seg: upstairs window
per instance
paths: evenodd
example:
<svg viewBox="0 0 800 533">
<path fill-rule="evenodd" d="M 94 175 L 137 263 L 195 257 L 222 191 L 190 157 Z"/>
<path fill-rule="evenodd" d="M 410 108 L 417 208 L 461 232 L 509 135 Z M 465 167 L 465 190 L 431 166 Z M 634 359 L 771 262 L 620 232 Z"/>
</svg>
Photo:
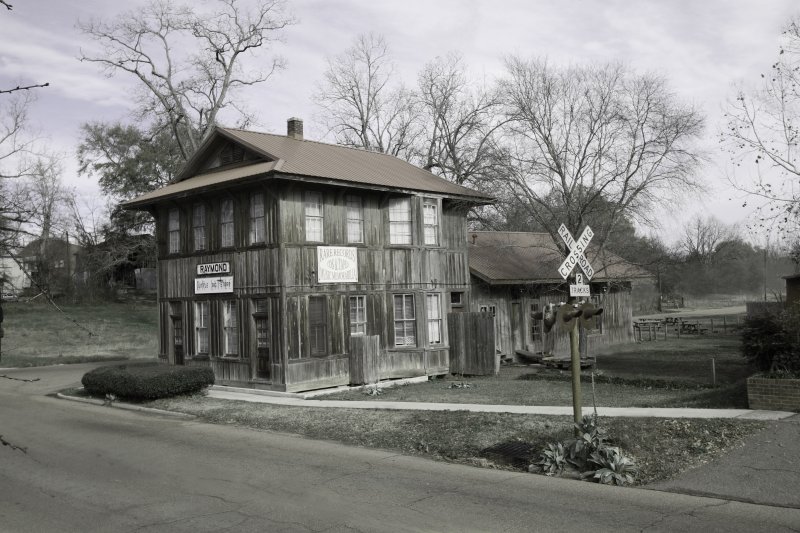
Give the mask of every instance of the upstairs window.
<svg viewBox="0 0 800 533">
<path fill-rule="evenodd" d="M 206 249 L 206 217 L 205 206 L 202 204 L 195 204 L 193 208 L 193 212 L 192 225 L 193 231 L 194 251 L 201 251 Z"/>
<path fill-rule="evenodd" d="M 438 245 L 439 243 L 438 235 L 439 231 L 438 204 L 435 199 L 425 199 L 423 205 L 424 231 L 424 244 L 429 245 Z"/>
<path fill-rule="evenodd" d="M 347 243 L 364 243 L 363 230 L 363 216 L 362 201 L 360 197 L 353 195 L 348 195 L 346 200 L 347 214 Z"/>
<path fill-rule="evenodd" d="M 323 214 L 322 195 L 318 192 L 307 192 L 305 198 L 305 229 L 306 241 L 313 242 L 323 242 Z"/>
<path fill-rule="evenodd" d="M 195 322 L 195 340 L 196 354 L 201 355 L 208 355 L 209 351 L 209 301 L 196 301 L 195 306 L 194 320 Z"/>
<path fill-rule="evenodd" d="M 223 329 L 224 355 L 228 357 L 237 357 L 239 352 L 238 347 L 238 315 L 237 302 L 234 300 L 228 300 L 223 302 Z"/>
<path fill-rule="evenodd" d="M 221 240 L 220 247 L 234 247 L 234 207 L 232 199 L 226 199 L 221 202 L 220 225 L 220 230 Z"/>
<path fill-rule="evenodd" d="M 411 202 L 409 198 L 390 199 L 389 208 L 389 240 L 390 244 L 412 244 Z"/>
<path fill-rule="evenodd" d="M 244 159 L 244 149 L 239 145 L 231 143 L 223 148 L 220 153 L 220 165 L 225 165 L 243 161 Z"/>
<path fill-rule="evenodd" d="M 411 294 L 399 294 L 394 296 L 394 314 L 395 346 L 416 346 L 416 323 L 414 301 L 414 296 Z"/>
<path fill-rule="evenodd" d="M 264 210 L 264 199 L 263 194 L 259 193 L 250 197 L 250 222 L 249 243 L 251 244 L 264 242 L 264 221 L 265 217 Z"/>
<path fill-rule="evenodd" d="M 171 254 L 180 253 L 180 214 L 177 208 L 169 209 L 168 220 L 168 252 Z"/>
</svg>

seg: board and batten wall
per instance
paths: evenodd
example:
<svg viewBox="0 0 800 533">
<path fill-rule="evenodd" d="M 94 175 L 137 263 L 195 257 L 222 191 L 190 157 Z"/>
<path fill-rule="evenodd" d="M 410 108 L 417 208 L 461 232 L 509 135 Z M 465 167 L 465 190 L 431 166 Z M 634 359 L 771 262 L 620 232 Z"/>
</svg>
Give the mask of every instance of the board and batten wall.
<svg viewBox="0 0 800 533">
<path fill-rule="evenodd" d="M 212 365 L 220 382 L 290 391 L 346 384 L 349 380 L 349 296 L 365 295 L 367 316 L 367 334 L 380 336 L 382 352 L 380 363 L 381 378 L 447 373 L 448 357 L 446 322 L 451 292 L 460 292 L 468 302 L 469 282 L 466 236 L 466 206 L 437 196 L 409 193 L 401 196 L 411 197 L 413 240 L 411 245 L 389 245 L 388 200 L 402 195 L 370 190 L 273 180 L 238 191 L 226 191 L 173 201 L 156 209 L 159 259 L 160 355 L 174 364 L 172 314 L 178 308 L 183 322 L 185 363 Z M 356 248 L 358 260 L 358 283 L 317 284 L 317 246 L 343 246 Z M 267 300 L 270 330 L 271 378 L 267 384 L 256 379 L 254 303 L 258 299 Z M 413 347 L 394 347 L 394 294 L 414 294 L 418 344 Z M 194 282 L 199 264 L 230 262 L 233 285 L 233 293 L 194 295 Z M 325 296 L 327 307 L 327 355 L 312 358 L 308 334 L 308 301 L 311 296 Z M 236 300 L 240 325 L 238 358 L 222 357 L 221 327 L 222 307 L 225 300 Z M 305 241 L 305 192 L 320 192 L 323 200 L 323 242 Z M 209 331 L 210 357 L 195 357 L 194 301 L 209 301 L 211 322 Z M 346 200 L 351 193 L 363 199 L 364 243 L 347 243 Z M 264 243 L 249 244 L 249 195 L 259 193 L 265 195 Z M 436 198 L 439 208 L 439 245 L 423 246 L 423 198 Z M 442 343 L 430 344 L 427 338 L 425 294 L 440 294 Z M 232 248 L 220 249 L 219 211 L 223 198 L 234 199 L 235 243 Z M 206 208 L 207 251 L 196 252 L 192 248 L 192 207 L 201 202 Z M 168 254 L 167 219 L 170 208 L 181 210 L 181 253 Z"/>
</svg>

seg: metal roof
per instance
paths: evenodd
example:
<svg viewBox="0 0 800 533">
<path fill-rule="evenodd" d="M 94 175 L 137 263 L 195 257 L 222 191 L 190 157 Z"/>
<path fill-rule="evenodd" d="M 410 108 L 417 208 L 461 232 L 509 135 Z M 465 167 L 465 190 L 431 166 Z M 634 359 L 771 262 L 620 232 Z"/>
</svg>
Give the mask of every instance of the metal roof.
<svg viewBox="0 0 800 533">
<path fill-rule="evenodd" d="M 181 171 L 176 182 L 127 202 L 125 207 L 139 207 L 197 189 L 231 183 L 241 179 L 261 174 L 266 174 L 287 179 L 315 178 L 339 182 L 343 185 L 355 185 L 427 192 L 463 199 L 477 203 L 490 203 L 493 199 L 485 194 L 453 183 L 391 155 L 338 145 L 295 139 L 291 137 L 237 129 L 217 127 L 215 131 Z M 261 157 L 262 161 L 227 170 L 199 173 L 209 148 L 221 139 L 226 139 L 242 145 Z"/>
<path fill-rule="evenodd" d="M 469 263 L 471 273 L 491 284 L 559 283 L 563 281 L 557 270 L 564 258 L 562 251 L 547 233 L 474 231 L 467 234 Z M 603 252 L 602 257 L 592 255 L 591 245 L 586 256 L 596 271 L 592 281 L 624 280 L 652 277 L 649 272 L 624 260 L 610 252 Z"/>
</svg>

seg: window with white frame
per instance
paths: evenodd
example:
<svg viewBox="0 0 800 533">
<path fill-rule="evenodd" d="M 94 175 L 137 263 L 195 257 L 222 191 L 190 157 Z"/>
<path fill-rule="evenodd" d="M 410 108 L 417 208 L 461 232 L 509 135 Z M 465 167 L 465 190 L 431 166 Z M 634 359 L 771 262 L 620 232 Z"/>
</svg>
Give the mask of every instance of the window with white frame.
<svg viewBox="0 0 800 533">
<path fill-rule="evenodd" d="M 176 208 L 169 209 L 168 218 L 168 252 L 171 253 L 180 253 L 180 211 Z"/>
<path fill-rule="evenodd" d="M 366 334 L 366 298 L 362 295 L 357 296 L 352 296 L 349 298 L 350 328 L 350 333 L 354 336 Z"/>
<path fill-rule="evenodd" d="M 225 199 L 221 201 L 220 218 L 220 247 L 234 247 L 234 205 L 232 199 Z"/>
<path fill-rule="evenodd" d="M 346 196 L 347 220 L 347 243 L 364 243 L 363 230 L 364 222 L 363 217 L 362 200 L 359 196 L 353 195 Z"/>
<path fill-rule="evenodd" d="M 318 192 L 307 192 L 305 196 L 305 229 L 306 241 L 315 242 L 323 242 L 323 215 L 322 194 Z"/>
<path fill-rule="evenodd" d="M 438 237 L 439 229 L 438 204 L 437 200 L 428 198 L 423 201 L 424 236 L 424 244 L 429 245 L 438 245 L 439 241 Z"/>
<path fill-rule="evenodd" d="M 428 331 L 428 344 L 442 344 L 442 325 L 441 302 L 440 294 L 426 294 L 426 308 Z"/>
<path fill-rule="evenodd" d="M 310 355 L 313 357 L 322 357 L 328 355 L 327 342 L 327 304 L 325 296 L 310 296 L 308 302 L 309 343 L 310 349 Z"/>
<path fill-rule="evenodd" d="M 209 351 L 209 301 L 197 301 L 194 305 L 195 339 L 195 352 L 199 355 L 208 355 Z"/>
<path fill-rule="evenodd" d="M 264 199 L 263 194 L 259 193 L 250 196 L 250 216 L 249 243 L 251 244 L 264 242 L 264 224 L 265 220 L 264 203 Z"/>
<path fill-rule="evenodd" d="M 394 296 L 394 320 L 395 346 L 416 346 L 417 342 L 416 337 L 416 322 L 414 300 L 413 294 L 398 294 Z"/>
<path fill-rule="evenodd" d="M 196 251 L 201 251 L 206 249 L 206 216 L 205 205 L 201 204 L 194 204 L 192 222 L 194 249 Z"/>
<path fill-rule="evenodd" d="M 237 301 L 233 300 L 227 300 L 223 302 L 223 333 L 224 355 L 230 357 L 237 357 L 239 352 L 238 345 L 238 314 Z"/>
<path fill-rule="evenodd" d="M 390 244 L 412 244 L 411 198 L 399 198 L 390 200 L 389 205 L 389 240 Z"/>
</svg>

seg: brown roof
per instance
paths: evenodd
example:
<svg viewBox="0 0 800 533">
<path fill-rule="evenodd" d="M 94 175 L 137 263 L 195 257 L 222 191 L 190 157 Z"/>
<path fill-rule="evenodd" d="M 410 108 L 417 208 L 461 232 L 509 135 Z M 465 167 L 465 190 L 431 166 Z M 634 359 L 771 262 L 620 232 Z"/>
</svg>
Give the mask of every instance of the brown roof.
<svg viewBox="0 0 800 533">
<path fill-rule="evenodd" d="M 225 185 L 261 174 L 290 179 L 306 177 L 329 180 L 343 184 L 428 192 L 469 200 L 478 203 L 488 203 L 492 200 L 488 195 L 450 182 L 396 157 L 376 152 L 307 140 L 298 140 L 287 136 L 235 129 L 218 127 L 182 170 L 176 182 L 127 202 L 125 207 L 138 207 L 201 188 Z M 201 173 L 202 164 L 207 156 L 206 150 L 221 139 L 227 139 L 244 146 L 260 157 L 261 161 L 232 169 Z"/>
<path fill-rule="evenodd" d="M 555 283 L 563 281 L 557 270 L 564 258 L 562 252 L 547 233 L 477 231 L 468 233 L 470 271 L 478 277 L 491 284 Z M 627 262 L 610 252 L 604 252 L 602 257 L 593 256 L 591 246 L 587 257 L 596 271 L 592 281 L 618 280 L 651 277 L 650 273 L 640 267 Z"/>
</svg>

